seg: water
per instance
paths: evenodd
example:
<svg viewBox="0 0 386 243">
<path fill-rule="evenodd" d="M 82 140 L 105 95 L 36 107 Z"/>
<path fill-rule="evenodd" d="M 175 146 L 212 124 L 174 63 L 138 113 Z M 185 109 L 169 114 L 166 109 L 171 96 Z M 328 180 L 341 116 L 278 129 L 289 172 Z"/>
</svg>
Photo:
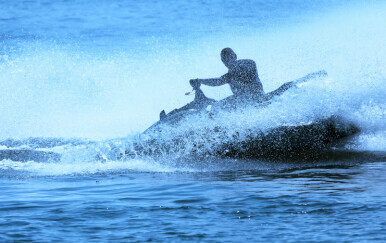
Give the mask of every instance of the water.
<svg viewBox="0 0 386 243">
<path fill-rule="evenodd" d="M 28 178 L 28 180 L 2 179 L 2 191 L 7 190 L 7 196 L 1 195 L 2 206 L 1 211 L 2 241 L 22 239 L 39 241 L 52 240 L 81 241 L 95 240 L 148 241 L 199 241 L 203 240 L 218 241 L 236 241 L 246 239 L 256 241 L 330 241 L 338 239 L 342 241 L 354 241 L 384 240 L 385 221 L 384 216 L 385 207 L 384 184 L 385 163 L 376 162 L 362 165 L 316 166 L 293 169 L 266 168 L 262 171 L 231 171 L 211 173 L 159 173 L 105 172 L 101 174 Z"/>
<path fill-rule="evenodd" d="M 111 1 L 4 1 L 0 2 L 0 241 L 51 241 L 55 240 L 108 241 L 239 241 L 244 239 L 258 241 L 383 241 L 386 237 L 386 200 L 385 186 L 386 158 L 385 87 L 386 5 L 381 1 L 256 1 L 166 2 L 150 0 L 137 2 Z M 210 120 L 198 118 L 194 122 L 188 121 L 190 129 L 215 126 L 219 121 L 231 132 L 245 133 L 251 129 L 264 131 L 285 125 L 312 122 L 337 114 L 359 128 L 361 132 L 340 144 L 330 154 L 312 160 L 292 161 L 241 160 L 212 158 L 202 159 L 186 158 L 184 149 L 171 156 L 152 158 L 117 158 L 138 139 L 139 134 L 157 120 L 160 111 L 164 109 L 168 112 L 191 101 L 192 97 L 182 95 L 190 89 L 188 79 L 220 76 L 226 72 L 218 53 L 226 46 L 232 47 L 240 58 L 255 59 L 265 91 L 271 91 L 285 82 L 321 69 L 328 71 L 328 78 L 313 81 L 300 89 L 291 91 L 264 109 L 236 112 Z M 228 87 L 202 88 L 209 97 L 219 99 L 231 94 Z M 163 135 L 165 140 L 187 131 L 178 129 Z"/>
</svg>

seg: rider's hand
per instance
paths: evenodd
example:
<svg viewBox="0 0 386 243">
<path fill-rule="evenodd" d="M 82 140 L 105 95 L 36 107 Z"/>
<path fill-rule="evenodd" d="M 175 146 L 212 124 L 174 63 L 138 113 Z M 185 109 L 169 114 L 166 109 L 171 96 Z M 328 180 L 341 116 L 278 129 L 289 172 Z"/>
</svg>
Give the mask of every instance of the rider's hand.
<svg viewBox="0 0 386 243">
<path fill-rule="evenodd" d="M 194 88 L 192 89 L 196 89 L 200 87 L 201 83 L 199 79 L 192 79 L 188 82 L 190 82 L 190 85 Z"/>
</svg>

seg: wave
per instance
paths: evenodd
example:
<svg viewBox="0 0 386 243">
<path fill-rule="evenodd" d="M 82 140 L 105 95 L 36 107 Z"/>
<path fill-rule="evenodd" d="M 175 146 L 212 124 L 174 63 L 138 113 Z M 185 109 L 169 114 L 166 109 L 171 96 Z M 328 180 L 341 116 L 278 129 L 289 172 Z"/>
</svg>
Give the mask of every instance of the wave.
<svg viewBox="0 0 386 243">
<path fill-rule="evenodd" d="M 42 156 L 29 159 L 25 161 L 19 160 L 4 159 L 0 160 L 0 178 L 7 178 L 20 179 L 33 177 L 50 176 L 73 176 L 97 174 L 107 175 L 112 174 L 143 173 L 164 173 L 177 172 L 184 173 L 234 171 L 265 171 L 270 170 L 275 171 L 332 166 L 338 168 L 357 165 L 361 163 L 376 162 L 381 162 L 386 160 L 386 152 L 382 151 L 333 150 L 320 155 L 317 160 L 284 162 L 278 161 L 245 160 L 241 159 L 229 159 L 209 158 L 198 160 L 193 159 L 181 160 L 171 160 L 167 158 L 159 159 L 144 158 L 115 160 L 96 158 L 102 155 L 101 149 L 92 148 L 88 147 L 86 152 L 84 149 L 74 149 L 65 153 L 61 154 L 59 160 Z M 37 152 L 32 150 L 30 152 L 35 153 Z"/>
</svg>

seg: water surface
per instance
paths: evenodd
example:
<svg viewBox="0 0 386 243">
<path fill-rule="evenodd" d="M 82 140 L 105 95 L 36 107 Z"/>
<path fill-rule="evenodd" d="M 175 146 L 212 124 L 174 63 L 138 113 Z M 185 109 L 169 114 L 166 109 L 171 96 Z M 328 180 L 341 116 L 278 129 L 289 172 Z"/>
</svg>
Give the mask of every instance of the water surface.
<svg viewBox="0 0 386 243">
<path fill-rule="evenodd" d="M 311 241 L 383 241 L 386 237 L 386 178 L 385 73 L 386 5 L 381 1 L 255 1 L 140 1 L 1 1 L 0 7 L 0 241 L 145 241 L 239 241 L 243 240 L 288 242 Z M 158 120 L 159 112 L 164 109 L 168 112 L 191 101 L 192 97 L 183 94 L 191 89 L 188 83 L 191 78 L 217 77 L 227 72 L 218 55 L 225 46 L 232 47 L 240 58 L 255 59 L 265 91 L 270 92 L 285 82 L 322 69 L 328 72 L 328 78 L 311 82 L 300 89 L 291 91 L 264 109 L 229 114 L 216 121 L 226 125 L 233 132 L 244 132 L 253 129 L 264 131 L 286 125 L 312 122 L 338 115 L 358 127 L 362 132 L 343 141 L 326 156 L 303 161 L 241 160 L 212 158 L 175 160 L 167 156 L 154 158 L 118 158 L 145 129 Z M 202 87 L 209 97 L 222 99 L 231 93 L 227 86 L 215 88 Z M 192 128 L 205 126 L 205 121 L 188 121 Z M 177 151 L 174 158 L 179 157 L 185 151 Z"/>
</svg>

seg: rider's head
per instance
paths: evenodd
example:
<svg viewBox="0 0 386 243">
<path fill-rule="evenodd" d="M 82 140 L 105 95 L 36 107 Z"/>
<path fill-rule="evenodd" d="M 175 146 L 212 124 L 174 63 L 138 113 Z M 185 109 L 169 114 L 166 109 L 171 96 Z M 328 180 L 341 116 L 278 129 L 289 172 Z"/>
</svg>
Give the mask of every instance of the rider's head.
<svg viewBox="0 0 386 243">
<path fill-rule="evenodd" d="M 229 68 L 233 62 L 235 62 L 237 60 L 237 56 L 235 52 L 230 48 L 226 47 L 228 48 L 224 48 L 221 52 L 221 59 L 225 66 Z"/>
</svg>

